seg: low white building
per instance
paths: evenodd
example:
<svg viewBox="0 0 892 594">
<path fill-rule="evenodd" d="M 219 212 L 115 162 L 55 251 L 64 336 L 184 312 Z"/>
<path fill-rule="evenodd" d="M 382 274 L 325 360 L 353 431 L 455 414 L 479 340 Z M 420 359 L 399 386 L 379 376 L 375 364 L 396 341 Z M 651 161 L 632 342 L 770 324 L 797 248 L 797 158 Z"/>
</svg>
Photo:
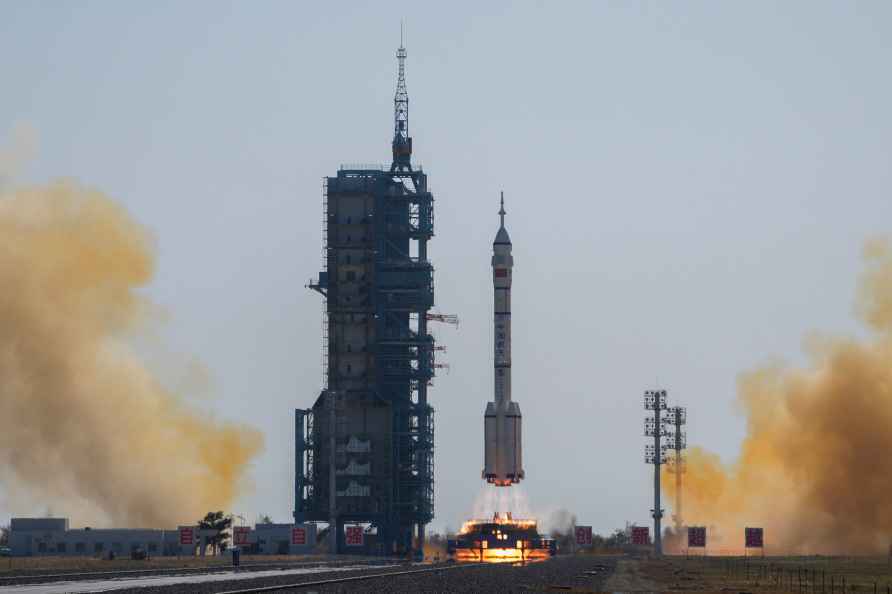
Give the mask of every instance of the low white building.
<svg viewBox="0 0 892 594">
<path fill-rule="evenodd" d="M 152 556 L 180 554 L 179 534 L 177 530 L 125 529 L 70 529 L 68 518 L 12 518 L 10 525 L 9 542 L 13 556 L 87 556 L 106 557 L 113 553 L 116 557 L 128 557 L 137 550 L 141 550 Z"/>
<path fill-rule="evenodd" d="M 70 529 L 68 518 L 13 518 L 10 523 L 9 544 L 13 556 L 75 556 L 108 557 L 111 553 L 116 557 L 129 558 L 134 552 L 143 551 L 150 556 L 191 556 L 204 553 L 213 531 L 200 529 L 196 526 L 181 526 L 175 529 L 164 530 L 152 529 Z M 316 526 L 311 524 L 257 524 L 254 529 L 243 527 L 233 528 L 233 544 L 248 552 L 259 554 L 308 554 L 313 552 L 316 542 Z"/>
</svg>

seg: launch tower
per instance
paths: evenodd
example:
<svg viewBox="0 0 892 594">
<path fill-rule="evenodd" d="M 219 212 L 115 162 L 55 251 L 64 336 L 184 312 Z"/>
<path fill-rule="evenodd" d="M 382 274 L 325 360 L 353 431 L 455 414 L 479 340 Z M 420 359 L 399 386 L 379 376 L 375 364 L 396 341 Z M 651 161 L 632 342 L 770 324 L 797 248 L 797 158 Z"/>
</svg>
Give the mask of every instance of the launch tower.
<svg viewBox="0 0 892 594">
<path fill-rule="evenodd" d="M 434 340 L 428 330 L 429 310 L 434 304 L 433 266 L 428 259 L 427 242 L 433 237 L 433 201 L 424 172 L 411 164 L 412 144 L 408 124 L 408 97 L 405 80 L 406 51 L 402 44 L 398 50 L 398 79 L 394 101 L 394 129 L 391 167 L 342 165 L 336 176 L 323 179 L 324 244 L 323 269 L 309 286 L 325 297 L 323 324 L 323 389 L 311 409 L 296 411 L 295 521 L 320 521 L 336 526 L 337 552 L 401 554 L 413 548 L 413 537 L 423 544 L 425 526 L 433 517 L 433 409 L 428 403 L 428 388 L 434 375 Z M 362 549 L 345 541 L 344 525 L 368 525 Z"/>
</svg>

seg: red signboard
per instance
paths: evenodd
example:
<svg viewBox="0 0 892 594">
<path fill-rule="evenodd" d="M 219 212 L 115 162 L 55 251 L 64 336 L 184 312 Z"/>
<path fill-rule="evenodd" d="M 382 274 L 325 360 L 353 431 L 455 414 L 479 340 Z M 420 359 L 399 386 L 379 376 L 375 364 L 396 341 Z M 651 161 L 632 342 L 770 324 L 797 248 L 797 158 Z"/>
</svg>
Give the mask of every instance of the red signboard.
<svg viewBox="0 0 892 594">
<path fill-rule="evenodd" d="M 306 527 L 296 526 L 292 528 L 292 532 L 291 545 L 307 545 L 307 540 Z"/>
<path fill-rule="evenodd" d="M 193 545 L 195 536 L 194 528 L 190 527 L 184 527 L 180 528 L 180 532 L 179 536 L 181 545 Z"/>
<path fill-rule="evenodd" d="M 592 526 L 576 526 L 575 531 L 576 544 L 580 546 L 592 546 Z"/>
<path fill-rule="evenodd" d="M 745 530 L 745 544 L 746 548 L 764 548 L 763 535 L 763 528 L 753 528 L 747 527 Z"/>
<path fill-rule="evenodd" d="M 635 545 L 649 545 L 650 543 L 649 527 L 645 527 L 633 526 L 631 530 L 632 544 Z"/>
<path fill-rule="evenodd" d="M 248 545 L 248 537 L 250 533 L 250 527 L 244 526 L 240 526 L 233 529 L 233 534 L 234 544 L 237 546 Z"/>
<path fill-rule="evenodd" d="M 706 527 L 688 527 L 688 547 L 706 547 Z"/>
<path fill-rule="evenodd" d="M 364 541 L 363 526 L 346 526 L 345 531 L 345 544 L 348 546 L 362 546 Z"/>
</svg>

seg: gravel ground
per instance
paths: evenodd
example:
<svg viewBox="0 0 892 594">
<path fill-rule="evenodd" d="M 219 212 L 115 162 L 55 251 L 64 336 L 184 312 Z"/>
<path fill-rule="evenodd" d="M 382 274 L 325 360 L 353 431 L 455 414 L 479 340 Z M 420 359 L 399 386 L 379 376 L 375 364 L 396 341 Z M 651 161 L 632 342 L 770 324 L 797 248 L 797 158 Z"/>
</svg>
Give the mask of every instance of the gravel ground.
<svg viewBox="0 0 892 594">
<path fill-rule="evenodd" d="M 483 593 L 538 592 L 551 591 L 602 592 L 604 583 L 616 566 L 616 558 L 587 556 L 573 557 L 568 556 L 520 567 L 505 565 L 493 565 L 396 578 L 346 584 L 338 587 L 322 588 L 316 590 L 321 594 L 353 592 L 362 593 Z"/>
<path fill-rule="evenodd" d="M 313 587 L 297 590 L 280 590 L 295 592 L 337 593 L 346 592 L 371 592 L 377 594 L 397 593 L 508 592 L 539 592 L 557 589 L 581 592 L 602 592 L 604 581 L 616 568 L 616 557 L 579 556 L 575 557 L 567 556 L 521 567 L 506 565 L 493 565 L 455 568 L 439 572 L 367 580 L 326 587 Z M 132 594 L 213 594 L 223 591 L 306 582 L 345 577 L 344 573 L 325 572 L 302 576 L 285 576 L 274 578 L 176 586 L 141 588 L 122 591 Z M 410 568 L 387 570 L 373 568 L 349 573 L 352 576 L 405 570 Z"/>
</svg>

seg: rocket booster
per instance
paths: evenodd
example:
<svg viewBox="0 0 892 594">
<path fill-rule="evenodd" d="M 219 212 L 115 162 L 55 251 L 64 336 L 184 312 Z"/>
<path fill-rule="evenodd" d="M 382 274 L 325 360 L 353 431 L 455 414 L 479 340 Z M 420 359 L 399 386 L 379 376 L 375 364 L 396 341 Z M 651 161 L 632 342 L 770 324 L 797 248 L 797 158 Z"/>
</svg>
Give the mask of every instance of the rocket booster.
<svg viewBox="0 0 892 594">
<path fill-rule="evenodd" d="M 494 400 L 487 403 L 484 420 L 484 466 L 482 477 L 489 483 L 499 486 L 509 486 L 523 479 L 521 428 L 522 419 L 519 405 L 511 400 L 511 290 L 513 267 L 512 244 L 504 223 L 505 217 L 504 198 L 502 193 L 500 215 L 501 223 L 494 242 L 492 261 L 494 296 Z"/>
</svg>

